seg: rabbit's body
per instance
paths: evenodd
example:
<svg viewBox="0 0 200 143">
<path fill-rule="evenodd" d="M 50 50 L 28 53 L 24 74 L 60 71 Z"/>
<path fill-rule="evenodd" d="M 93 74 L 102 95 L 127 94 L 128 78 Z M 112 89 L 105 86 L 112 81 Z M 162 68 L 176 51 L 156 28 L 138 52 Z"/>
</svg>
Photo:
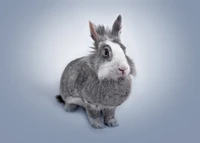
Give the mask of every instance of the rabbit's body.
<svg viewBox="0 0 200 143">
<path fill-rule="evenodd" d="M 131 75 L 135 75 L 135 70 L 134 63 L 126 54 L 126 48 L 121 42 L 120 38 L 119 38 L 121 26 L 121 17 L 120 14 L 115 21 L 111 30 L 102 26 L 96 26 L 90 22 L 90 26 L 91 36 L 94 41 L 94 47 L 91 48 L 94 49 L 90 55 L 80 58 L 74 60 L 69 63 L 65 69 L 62 75 L 60 85 L 60 96 L 57 97 L 59 101 L 65 104 L 65 111 L 71 111 L 76 109 L 77 105 L 85 108 L 89 118 L 90 122 L 94 128 L 103 128 L 105 124 L 109 126 L 114 126 L 118 125 L 115 116 L 115 111 L 116 107 L 122 104 L 128 97 L 131 91 Z M 101 110 L 103 113 L 104 123 L 102 123 L 101 118 Z"/>
<path fill-rule="evenodd" d="M 89 105 L 94 106 L 97 108 L 103 108 L 114 107 L 118 106 L 124 102 L 127 98 L 128 97 L 131 90 L 131 78 L 130 76 L 124 77 L 122 77 L 116 80 L 112 79 L 105 79 L 100 81 L 97 76 L 94 67 L 92 67 L 92 63 L 90 63 L 94 60 L 89 57 L 84 57 L 75 60 L 68 64 L 68 65 L 64 71 L 61 79 L 60 90 L 61 95 L 66 103 L 71 104 L 75 104 L 80 105 L 84 107 L 89 106 Z"/>
</svg>

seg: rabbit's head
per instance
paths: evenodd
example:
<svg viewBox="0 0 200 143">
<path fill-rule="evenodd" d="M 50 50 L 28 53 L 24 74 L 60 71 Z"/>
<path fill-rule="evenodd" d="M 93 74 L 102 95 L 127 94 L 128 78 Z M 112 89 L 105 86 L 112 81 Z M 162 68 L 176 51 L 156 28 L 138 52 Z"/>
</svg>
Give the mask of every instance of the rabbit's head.
<svg viewBox="0 0 200 143">
<path fill-rule="evenodd" d="M 92 47 L 94 50 L 91 56 L 93 56 L 93 62 L 97 75 L 100 80 L 105 79 L 117 79 L 120 77 L 125 77 L 130 75 L 131 69 L 130 65 L 128 61 L 128 57 L 126 55 L 126 47 L 122 44 L 120 40 L 121 26 L 121 24 L 122 18 L 120 14 L 115 21 L 111 29 L 110 30 L 107 26 L 106 28 L 102 25 L 97 26 L 94 24 L 90 22 L 89 23 L 90 30 L 91 36 L 94 41 L 94 47 Z"/>
</svg>

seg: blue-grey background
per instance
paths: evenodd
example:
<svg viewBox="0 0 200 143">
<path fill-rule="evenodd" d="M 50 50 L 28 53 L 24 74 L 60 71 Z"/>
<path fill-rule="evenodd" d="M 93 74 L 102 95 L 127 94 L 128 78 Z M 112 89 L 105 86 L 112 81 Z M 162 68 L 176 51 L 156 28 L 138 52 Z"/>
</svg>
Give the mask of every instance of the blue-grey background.
<svg viewBox="0 0 200 143">
<path fill-rule="evenodd" d="M 200 30 L 199 9 L 199 2 L 190 0 L 186 1 L 176 0 L 147 0 L 113 0 L 109 1 L 103 0 L 99 1 L 85 0 L 80 1 L 76 0 L 0 0 L 0 143 L 20 143 L 24 142 L 33 143 L 43 143 L 96 142 L 94 143 L 104 142 L 167 143 L 200 143 L 200 124 L 199 57 L 200 52 L 199 35 Z M 118 14 L 121 14 L 123 18 L 122 39 L 127 48 L 128 55 L 133 58 L 136 64 L 138 75 L 133 81 L 133 89 L 130 98 L 121 106 L 117 109 L 116 116 L 120 125 L 115 128 L 106 128 L 102 130 L 95 130 L 90 126 L 86 116 L 84 110 L 80 108 L 77 112 L 71 113 L 65 112 L 62 106 L 55 101 L 54 96 L 59 92 L 59 82 L 61 74 L 64 68 L 69 62 L 75 58 L 86 55 L 90 50 L 88 47 L 92 45 L 92 41 L 89 35 L 88 20 L 98 24 L 103 24 L 111 26 Z"/>
</svg>

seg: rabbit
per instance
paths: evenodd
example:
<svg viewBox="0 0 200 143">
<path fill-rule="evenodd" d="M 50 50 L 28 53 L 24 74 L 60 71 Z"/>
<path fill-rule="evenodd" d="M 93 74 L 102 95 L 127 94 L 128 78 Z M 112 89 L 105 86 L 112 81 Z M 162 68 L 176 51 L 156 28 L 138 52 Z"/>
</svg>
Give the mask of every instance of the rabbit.
<svg viewBox="0 0 200 143">
<path fill-rule="evenodd" d="M 134 62 L 126 54 L 126 47 L 121 43 L 120 36 L 122 25 L 122 18 L 120 14 L 113 23 L 112 29 L 106 28 L 102 25 L 96 25 L 89 21 L 90 35 L 94 42 L 93 51 L 88 55 L 74 60 L 69 63 L 66 67 L 61 77 L 60 84 L 60 95 L 57 95 L 57 100 L 62 103 L 64 103 L 64 107 L 66 111 L 70 112 L 75 110 L 77 106 L 81 106 L 85 108 L 90 122 L 92 126 L 97 129 L 101 129 L 105 127 L 105 125 L 113 127 L 118 125 L 117 120 L 115 118 L 115 112 L 116 108 L 120 105 L 129 97 L 131 90 L 132 80 L 132 76 L 136 76 L 136 71 Z"/>
</svg>

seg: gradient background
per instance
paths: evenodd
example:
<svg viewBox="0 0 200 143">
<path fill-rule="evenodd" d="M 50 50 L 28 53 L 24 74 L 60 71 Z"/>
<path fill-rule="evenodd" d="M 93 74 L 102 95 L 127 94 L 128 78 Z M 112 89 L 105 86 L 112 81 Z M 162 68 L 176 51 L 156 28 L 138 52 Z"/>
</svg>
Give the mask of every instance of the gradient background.
<svg viewBox="0 0 200 143">
<path fill-rule="evenodd" d="M 0 0 L 0 7 L 0 104 L 0 143 L 20 143 L 24 142 L 33 143 L 64 143 L 75 142 L 79 143 L 86 142 L 112 142 L 119 143 L 123 142 L 148 143 L 200 143 L 200 120 L 199 61 L 200 47 L 199 40 L 200 35 L 199 2 L 190 0 L 186 1 L 176 0 L 157 0 L 122 0 L 100 1 L 84 0 L 80 1 L 76 0 L 28 0 Z M 92 45 L 92 40 L 89 36 L 89 30 L 88 21 L 90 20 L 97 24 L 103 24 L 111 26 L 119 13 L 123 17 L 122 40 L 127 48 L 127 54 L 135 61 L 138 75 L 133 82 L 133 88 L 131 96 L 123 105 L 118 108 L 116 114 L 119 124 L 116 128 L 106 128 L 102 130 L 95 130 L 90 126 L 84 110 L 80 108 L 77 112 L 71 113 L 65 112 L 62 106 L 55 101 L 54 97 L 59 91 L 59 80 L 65 66 L 72 60 L 78 57 L 86 55 L 90 50 L 88 47 Z"/>
</svg>

